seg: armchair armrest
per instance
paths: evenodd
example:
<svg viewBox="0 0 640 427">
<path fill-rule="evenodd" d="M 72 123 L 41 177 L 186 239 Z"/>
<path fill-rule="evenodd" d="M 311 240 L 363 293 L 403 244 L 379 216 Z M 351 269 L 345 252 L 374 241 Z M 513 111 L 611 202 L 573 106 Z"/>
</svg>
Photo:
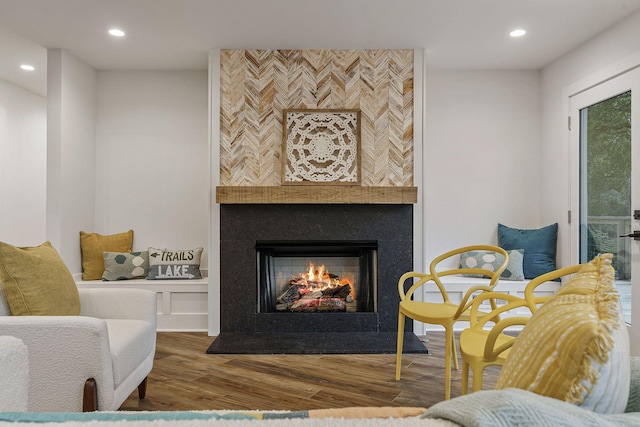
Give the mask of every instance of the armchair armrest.
<svg viewBox="0 0 640 427">
<path fill-rule="evenodd" d="M 0 412 L 23 412 L 27 411 L 28 392 L 28 377 L 29 373 L 28 360 L 28 350 L 25 344 L 18 338 L 11 336 L 6 336 L 0 335 Z"/>
<path fill-rule="evenodd" d="M 81 316 L 86 316 L 95 317 L 101 319 L 129 319 L 142 320 L 150 322 L 156 327 L 157 319 L 157 299 L 156 292 L 142 289 L 102 288 L 80 288 L 79 291 L 81 306 Z"/>
<path fill-rule="evenodd" d="M 408 272 L 403 274 L 398 281 L 398 289 L 401 302 L 406 299 L 410 299 L 416 290 L 431 283 L 435 284 L 440 292 L 444 302 L 449 302 L 448 296 L 442 284 L 433 280 L 433 276 L 419 272 Z M 419 279 L 412 283 L 408 290 L 405 291 L 405 283 L 410 279 L 412 280 Z"/>
<path fill-rule="evenodd" d="M 27 347 L 29 356 L 29 411 L 82 411 L 83 389 L 86 379 L 95 378 L 98 388 L 98 393 L 108 400 L 113 398 L 114 381 L 107 327 L 105 320 L 81 316 L 0 316 L 0 335 L 10 335 L 21 339 Z"/>
<path fill-rule="evenodd" d="M 463 315 L 471 308 L 475 300 L 480 296 L 484 294 L 492 292 L 492 287 L 484 285 L 471 286 L 468 290 L 467 290 L 462 298 L 458 308 L 454 316 L 455 319 L 461 319 Z M 495 308 L 493 300 L 491 300 L 492 309 Z M 477 294 L 476 298 L 473 296 Z M 473 313 L 471 316 L 475 316 Z"/>
<path fill-rule="evenodd" d="M 483 328 L 488 321 L 492 321 L 496 324 L 500 319 L 500 315 L 519 307 L 528 307 L 526 299 L 500 292 L 492 291 L 490 292 L 485 292 L 478 295 L 471 301 L 470 310 L 471 323 L 470 326 Z M 493 308 L 490 313 L 484 314 L 480 311 L 480 307 L 483 301 L 489 300 L 493 302 L 492 307 L 494 306 L 497 299 L 505 301 L 505 304 L 498 307 Z"/>
</svg>

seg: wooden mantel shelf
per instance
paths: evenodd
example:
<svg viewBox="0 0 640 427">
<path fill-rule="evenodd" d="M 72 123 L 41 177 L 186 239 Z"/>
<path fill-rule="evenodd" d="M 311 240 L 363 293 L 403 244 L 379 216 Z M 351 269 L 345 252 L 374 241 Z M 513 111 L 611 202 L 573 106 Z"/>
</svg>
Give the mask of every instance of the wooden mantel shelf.
<svg viewBox="0 0 640 427">
<path fill-rule="evenodd" d="M 223 204 L 410 204 L 417 203 L 417 187 L 384 187 L 337 185 L 288 185 L 284 186 L 216 186 L 216 203 Z"/>
</svg>

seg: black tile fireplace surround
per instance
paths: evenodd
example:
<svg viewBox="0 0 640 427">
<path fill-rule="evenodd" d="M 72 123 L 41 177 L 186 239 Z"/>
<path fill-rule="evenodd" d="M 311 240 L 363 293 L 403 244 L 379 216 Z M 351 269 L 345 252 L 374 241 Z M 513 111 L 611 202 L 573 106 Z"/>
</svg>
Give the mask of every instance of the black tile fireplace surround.
<svg viewBox="0 0 640 427">
<path fill-rule="evenodd" d="M 413 269 L 413 205 L 358 204 L 222 204 L 220 210 L 221 240 L 220 245 L 220 296 L 221 332 L 207 352 L 214 353 L 238 353 L 222 344 L 233 342 L 253 343 L 257 337 L 267 337 L 271 343 L 267 352 L 288 353 L 288 348 L 279 349 L 275 341 L 284 340 L 283 346 L 287 347 L 286 339 L 300 335 L 314 337 L 318 341 L 335 341 L 336 337 L 351 336 L 350 343 L 356 336 L 365 337 L 366 345 L 375 345 L 376 337 L 385 342 L 385 351 L 372 350 L 367 352 L 389 352 L 389 345 L 395 351 L 398 303 L 397 280 L 404 273 Z M 256 241 L 291 241 L 300 239 L 310 239 L 330 241 L 347 240 L 366 240 L 377 241 L 377 312 L 296 313 L 292 312 L 258 313 L 258 293 L 256 259 Z M 405 330 L 412 331 L 412 324 L 408 320 Z M 260 349 L 245 352 L 261 353 Z"/>
</svg>

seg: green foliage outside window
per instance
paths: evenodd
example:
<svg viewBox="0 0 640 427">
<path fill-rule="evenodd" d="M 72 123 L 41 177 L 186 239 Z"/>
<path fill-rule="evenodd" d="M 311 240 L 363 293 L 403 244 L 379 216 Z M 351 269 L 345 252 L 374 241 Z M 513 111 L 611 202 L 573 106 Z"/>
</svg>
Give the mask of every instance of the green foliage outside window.
<svg viewBox="0 0 640 427">
<path fill-rule="evenodd" d="M 627 92 L 594 105 L 588 108 L 587 130 L 588 134 L 587 172 L 588 185 L 588 216 L 630 216 L 631 136 L 631 93 Z"/>
<path fill-rule="evenodd" d="M 586 108 L 587 139 L 588 145 L 582 159 L 586 162 L 587 182 L 588 249 L 587 250 L 589 259 L 599 253 L 609 252 L 614 254 L 614 267 L 619 278 L 626 278 L 630 274 L 628 254 L 626 250 L 620 248 L 619 234 L 621 231 L 616 224 L 616 219 L 627 219 L 631 213 L 631 92 L 627 92 Z"/>
</svg>

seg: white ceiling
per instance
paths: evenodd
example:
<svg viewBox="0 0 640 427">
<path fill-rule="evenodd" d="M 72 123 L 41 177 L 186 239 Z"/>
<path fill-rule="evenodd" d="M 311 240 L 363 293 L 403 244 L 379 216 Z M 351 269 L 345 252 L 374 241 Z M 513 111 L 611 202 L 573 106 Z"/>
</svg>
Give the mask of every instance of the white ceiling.
<svg viewBox="0 0 640 427">
<path fill-rule="evenodd" d="M 421 48 L 427 51 L 427 66 L 431 68 L 466 69 L 539 69 L 640 9 L 640 0 L 0 0 L 0 78 L 40 94 L 46 93 L 46 48 L 63 48 L 99 70 L 130 69 L 206 69 L 208 52 L 212 48 L 282 49 L 337 48 Z M 511 40 L 506 33 L 516 27 L 526 28 L 529 33 L 523 38 Z M 128 33 L 124 39 L 114 39 L 105 32 L 115 25 Z M 18 69 L 21 62 L 35 63 L 37 70 L 29 74 Z"/>
</svg>

